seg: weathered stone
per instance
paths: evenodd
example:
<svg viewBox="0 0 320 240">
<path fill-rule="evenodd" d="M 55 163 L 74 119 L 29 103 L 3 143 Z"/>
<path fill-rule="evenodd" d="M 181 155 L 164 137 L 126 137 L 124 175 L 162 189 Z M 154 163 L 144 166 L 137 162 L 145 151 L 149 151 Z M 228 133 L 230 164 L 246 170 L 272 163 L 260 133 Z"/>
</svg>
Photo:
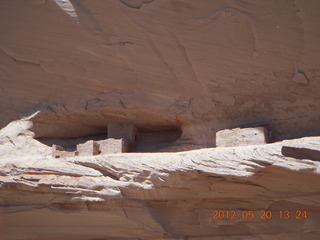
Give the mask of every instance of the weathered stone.
<svg viewBox="0 0 320 240">
<path fill-rule="evenodd" d="M 305 136 L 319 136 L 320 130 L 320 53 L 320 1 L 287 0 L 280 1 L 136 0 L 93 1 L 79 0 L 30 0 L 4 1 L 0 2 L 0 129 L 11 121 L 30 114 L 35 116 L 21 123 L 14 123 L 0 131 L 0 240 L 161 240 L 311 240 L 320 239 L 320 182 L 319 137 L 298 138 Z M 205 149 L 174 153 L 129 153 L 52 159 L 52 144 L 71 147 L 91 139 L 79 138 L 100 135 L 99 140 L 107 138 L 107 123 L 129 123 L 141 129 L 138 143 L 147 151 L 157 144 L 156 151 L 162 147 L 177 150 Z M 216 131 L 251 124 L 270 125 L 274 131 L 275 143 L 238 147 L 208 148 L 216 145 L 214 135 Z M 182 135 L 171 142 L 157 142 L 159 134 L 144 134 L 150 131 L 159 131 L 181 127 Z M 212 219 L 215 211 L 237 211 L 235 219 Z M 260 219 L 262 210 L 272 211 L 272 219 Z M 279 211 L 290 210 L 289 219 L 279 219 Z M 252 211 L 256 216 L 252 219 L 244 219 L 242 213 Z M 297 219 L 297 211 L 309 211 L 306 218 Z M 55 139 L 48 145 L 39 139 Z"/>
<path fill-rule="evenodd" d="M 110 123 L 112 124 L 108 124 L 108 138 L 112 138 L 119 139 L 123 138 L 124 139 L 131 142 L 132 143 L 136 142 L 138 139 L 138 130 L 134 125 L 126 124 Z"/>
<path fill-rule="evenodd" d="M 77 147 L 77 151 L 79 156 L 87 156 L 98 155 L 100 153 L 99 148 L 99 144 L 95 141 L 91 140 L 79 145 L 78 143 Z"/>
<path fill-rule="evenodd" d="M 54 145 L 56 144 L 52 145 L 52 158 L 65 158 L 77 156 L 77 152 L 75 152 L 65 151 L 63 147 L 58 145 Z"/>
<path fill-rule="evenodd" d="M 308 80 L 305 74 L 301 72 L 296 72 L 293 76 L 292 81 L 300 84 L 306 85 L 308 84 Z"/>
<path fill-rule="evenodd" d="M 252 128 L 243 128 L 227 129 L 219 131 L 216 134 L 216 146 L 219 147 L 227 147 L 242 146 L 251 145 L 264 144 L 267 142 L 268 136 L 268 132 L 266 128 L 262 127 L 256 127 Z"/>
<path fill-rule="evenodd" d="M 163 239 L 218 240 L 225 239 L 236 240 L 279 239 L 314 240 L 320 237 L 320 197 L 320 175 L 319 162 L 281 155 L 282 146 L 299 146 L 305 149 L 320 150 L 320 137 L 308 137 L 309 138 L 287 140 L 270 144 L 231 148 L 212 148 L 176 153 L 147 153 L 100 155 L 93 157 L 84 157 L 64 159 L 53 159 L 45 158 L 35 160 L 31 155 L 27 158 L 2 158 L 0 162 L 0 220 L 0 239 L 11 240 L 44 239 L 42 240 L 81 240 L 104 239 L 122 240 L 143 239 L 148 240 Z M 262 219 L 262 211 L 271 211 L 272 219 Z M 290 211 L 290 215 L 280 218 L 279 211 Z M 214 211 L 221 211 L 220 218 L 215 216 Z M 255 216 L 248 220 L 248 211 Z M 230 217 L 230 213 L 236 213 L 235 219 Z"/>
<path fill-rule="evenodd" d="M 52 145 L 52 150 L 55 151 L 64 151 L 64 148 L 62 146 L 58 145 L 54 145 L 56 144 Z"/>
<path fill-rule="evenodd" d="M 320 151 L 301 147 L 297 147 L 283 146 L 282 149 L 282 153 L 285 157 L 286 156 L 298 159 L 310 159 L 316 161 L 320 161 Z"/>
<path fill-rule="evenodd" d="M 128 152 L 128 141 L 124 139 L 113 139 L 111 138 L 109 139 L 98 141 L 98 143 L 100 147 L 100 153 L 102 154 L 106 154 L 119 153 Z"/>
<path fill-rule="evenodd" d="M 316 120 L 320 117 L 319 91 L 320 87 L 319 75 L 320 50 L 319 31 L 320 15 L 314 10 L 320 8 L 320 1 L 292 1 L 284 6 L 277 1 L 237 1 L 177 0 L 167 1 L 155 0 L 148 4 L 142 4 L 140 9 L 132 9 L 119 0 L 105 1 L 56 0 L 52 1 L 33 0 L 21 1 L 0 1 L 1 18 L 2 26 L 0 39 L 1 77 L 0 92 L 0 129 L 12 120 L 43 108 L 32 124 L 37 137 L 67 138 L 99 134 L 108 122 L 126 122 L 142 128 L 180 124 L 185 127 L 199 128 L 191 135 L 194 141 L 201 139 L 201 147 L 213 146 L 213 137 L 206 134 L 208 128 L 214 129 L 229 128 L 252 122 L 271 124 L 276 131 L 278 140 L 297 137 L 309 132 L 320 132 L 320 126 Z M 49 42 L 42 29 L 47 29 L 53 37 Z M 278 8 L 283 8 L 284 18 L 279 19 Z M 25 4 L 27 2 L 47 2 L 43 5 Z M 148 2 L 152 0 L 125 0 L 128 2 Z M 131 15 L 134 10 L 137 14 L 134 18 L 121 15 Z M 57 104 L 66 109 L 52 109 Z M 20 17 L 19 22 L 14 14 L 19 12 Z M 158 22 L 162 23 L 159 30 Z"/>
</svg>

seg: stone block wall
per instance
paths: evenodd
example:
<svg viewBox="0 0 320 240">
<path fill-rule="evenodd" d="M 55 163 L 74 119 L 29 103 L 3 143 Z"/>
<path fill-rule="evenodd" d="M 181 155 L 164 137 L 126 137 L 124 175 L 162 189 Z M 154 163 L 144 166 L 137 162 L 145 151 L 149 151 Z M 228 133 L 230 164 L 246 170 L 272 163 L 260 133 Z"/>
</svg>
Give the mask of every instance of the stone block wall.
<svg viewBox="0 0 320 240">
<path fill-rule="evenodd" d="M 100 153 L 102 154 L 106 154 L 119 153 L 128 152 L 128 141 L 127 141 L 124 139 L 113 139 L 112 138 L 108 139 L 99 141 L 98 142 L 100 146 Z"/>
<path fill-rule="evenodd" d="M 120 139 L 122 138 L 132 143 L 136 142 L 138 138 L 138 130 L 134 125 L 126 124 L 110 123 L 112 124 L 108 124 L 108 138 Z"/>
<path fill-rule="evenodd" d="M 251 128 L 241 128 L 227 129 L 219 131 L 216 134 L 216 146 L 219 147 L 234 147 L 238 146 L 255 145 L 263 144 L 267 143 L 268 139 L 268 131 L 266 128 L 262 127 L 255 127 Z"/>
<path fill-rule="evenodd" d="M 91 140 L 79 145 L 78 143 L 77 147 L 77 151 L 79 156 L 87 156 L 98 155 L 100 152 L 99 148 L 99 144 L 95 141 Z"/>
</svg>

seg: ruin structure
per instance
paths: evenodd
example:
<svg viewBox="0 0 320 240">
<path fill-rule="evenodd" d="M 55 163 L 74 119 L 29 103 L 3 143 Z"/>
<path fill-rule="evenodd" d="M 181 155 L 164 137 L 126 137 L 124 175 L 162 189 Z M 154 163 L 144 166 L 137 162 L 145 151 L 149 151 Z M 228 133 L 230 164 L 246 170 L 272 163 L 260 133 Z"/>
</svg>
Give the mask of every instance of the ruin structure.
<svg viewBox="0 0 320 240">
<path fill-rule="evenodd" d="M 65 151 L 65 149 L 61 146 L 57 145 L 53 144 L 55 145 L 52 145 L 52 158 L 62 158 L 73 157 L 78 155 L 77 152 L 78 151 L 69 152 L 71 151 Z"/>
<path fill-rule="evenodd" d="M 79 156 L 87 156 L 98 155 L 100 152 L 99 148 L 99 144 L 95 141 L 94 140 L 90 140 L 82 144 L 78 144 L 77 147 L 77 149 Z"/>
<path fill-rule="evenodd" d="M 129 146 L 129 142 L 127 140 L 123 139 L 117 139 L 109 138 L 111 139 L 107 139 L 98 141 L 90 140 L 84 143 L 80 144 L 77 145 L 77 151 L 66 151 L 62 146 L 56 145 L 57 144 L 52 145 L 52 158 L 64 158 L 78 156 L 92 156 L 102 154 L 102 155 L 106 154 L 121 153 L 127 152 L 129 151 L 128 146 Z"/>
<path fill-rule="evenodd" d="M 217 132 L 216 135 L 216 146 L 219 147 L 234 147 L 238 146 L 255 145 L 263 144 L 267 143 L 268 139 L 268 130 L 264 127 L 254 127 L 252 128 L 243 128 L 225 129 Z"/>
<path fill-rule="evenodd" d="M 12 0 L 0 0 L 0 240 L 320 240 L 320 0 L 218 0 Z M 264 129 L 263 125 L 271 131 L 269 140 Z"/>
<path fill-rule="evenodd" d="M 137 141 L 138 139 L 138 130 L 134 125 L 128 124 L 110 123 L 112 124 L 108 124 L 108 138 L 120 139 L 122 138 L 133 143 Z"/>
<path fill-rule="evenodd" d="M 115 139 L 111 138 L 109 139 L 98 141 L 98 143 L 100 147 L 100 154 L 120 153 L 128 152 L 128 141 L 124 139 Z"/>
</svg>

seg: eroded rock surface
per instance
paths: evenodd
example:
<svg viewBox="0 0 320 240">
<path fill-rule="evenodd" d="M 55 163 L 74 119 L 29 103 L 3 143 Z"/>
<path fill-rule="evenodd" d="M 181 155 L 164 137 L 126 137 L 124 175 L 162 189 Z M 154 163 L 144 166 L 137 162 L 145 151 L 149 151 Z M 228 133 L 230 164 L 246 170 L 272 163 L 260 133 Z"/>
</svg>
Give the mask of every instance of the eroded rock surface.
<svg viewBox="0 0 320 240">
<path fill-rule="evenodd" d="M 103 130 L 106 122 L 113 121 L 133 124 L 145 130 L 183 128 L 183 140 L 201 147 L 214 147 L 214 133 L 220 129 L 267 125 L 272 129 L 276 140 L 309 135 L 319 135 L 320 104 L 318 96 L 320 91 L 319 14 L 320 2 L 315 0 L 259 1 L 251 0 L 239 1 L 221 0 L 217 1 L 155 0 L 96 0 L 92 1 L 76 0 L 19 0 L 11 1 L 1 0 L 0 5 L 1 27 L 0 48 L 1 70 L 0 101 L 0 128 L 5 127 L 10 122 L 34 112 L 38 109 L 47 109 L 35 122 L 35 134 L 40 137 L 77 137 L 96 134 Z"/>
<path fill-rule="evenodd" d="M 9 240 L 224 240 L 314 240 L 320 238 L 320 136 L 320 42 L 320 1 L 312 0 L 240 0 L 195 1 L 177 0 L 0 0 L 0 239 Z M 134 126 L 140 131 L 136 152 L 157 152 L 52 158 L 51 146 L 56 143 L 72 153 L 76 146 L 89 140 L 105 140 L 109 123 Z M 271 133 L 270 144 L 215 148 L 215 134 L 222 129 L 265 126 Z M 214 211 L 230 214 L 228 218 L 214 219 Z M 271 214 L 270 219 L 261 219 L 262 211 Z"/>
<path fill-rule="evenodd" d="M 320 137 L 309 137 L 268 144 L 233 147 L 221 147 L 173 153 L 129 153 L 89 156 L 77 156 L 58 159 L 28 151 L 34 149 L 46 152 L 51 148 L 27 135 L 15 136 L 13 132 L 10 139 L 12 148 L 2 148 L 2 152 L 10 152 L 0 157 L 0 228 L 1 235 L 5 240 L 28 239 L 78 239 L 88 240 L 95 239 L 217 239 L 316 239 L 320 237 L 320 159 L 318 154 L 320 150 Z M 215 211 L 234 212 L 234 219 L 213 219 Z M 263 219 L 263 214 L 266 210 L 272 213 L 271 219 Z M 10 125 L 0 134 L 9 133 Z M 30 120 L 22 120 L 25 125 Z M 12 124 L 22 124 L 18 121 Z M 30 141 L 20 141 L 26 138 Z M 16 154 L 15 149 L 21 149 Z"/>
<path fill-rule="evenodd" d="M 258 127 L 254 128 L 242 128 L 244 129 L 239 128 L 222 130 L 217 132 L 216 137 L 216 146 L 219 147 L 233 147 L 238 146 L 255 145 L 264 144 L 268 142 L 269 138 L 269 133 L 267 129 L 262 127 Z"/>
</svg>

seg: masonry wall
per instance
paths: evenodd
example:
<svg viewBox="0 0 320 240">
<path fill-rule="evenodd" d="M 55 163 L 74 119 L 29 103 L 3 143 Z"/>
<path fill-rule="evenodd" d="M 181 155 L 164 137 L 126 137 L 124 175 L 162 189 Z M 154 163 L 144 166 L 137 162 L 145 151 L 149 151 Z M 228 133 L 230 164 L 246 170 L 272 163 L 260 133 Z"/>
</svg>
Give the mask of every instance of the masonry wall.
<svg viewBox="0 0 320 240">
<path fill-rule="evenodd" d="M 122 138 L 133 143 L 136 141 L 137 141 L 138 135 L 138 130 L 134 125 L 126 124 L 120 124 L 112 123 L 108 125 L 108 138 L 120 139 Z"/>
<path fill-rule="evenodd" d="M 99 144 L 95 141 L 91 140 L 79 145 L 78 143 L 77 147 L 77 151 L 80 157 L 81 156 L 87 156 L 98 155 L 100 153 L 99 148 Z"/>
<path fill-rule="evenodd" d="M 98 142 L 100 147 L 100 153 L 102 154 L 106 154 L 119 153 L 128 152 L 128 141 L 127 141 L 124 139 L 112 139 L 112 138 L 110 139 L 102 140 Z"/>
<path fill-rule="evenodd" d="M 216 146 L 219 147 L 234 147 L 238 146 L 255 145 L 263 144 L 267 143 L 268 139 L 268 131 L 266 128 L 262 127 L 256 127 L 252 128 L 243 128 L 227 129 L 219 131 L 216 134 Z"/>
</svg>

